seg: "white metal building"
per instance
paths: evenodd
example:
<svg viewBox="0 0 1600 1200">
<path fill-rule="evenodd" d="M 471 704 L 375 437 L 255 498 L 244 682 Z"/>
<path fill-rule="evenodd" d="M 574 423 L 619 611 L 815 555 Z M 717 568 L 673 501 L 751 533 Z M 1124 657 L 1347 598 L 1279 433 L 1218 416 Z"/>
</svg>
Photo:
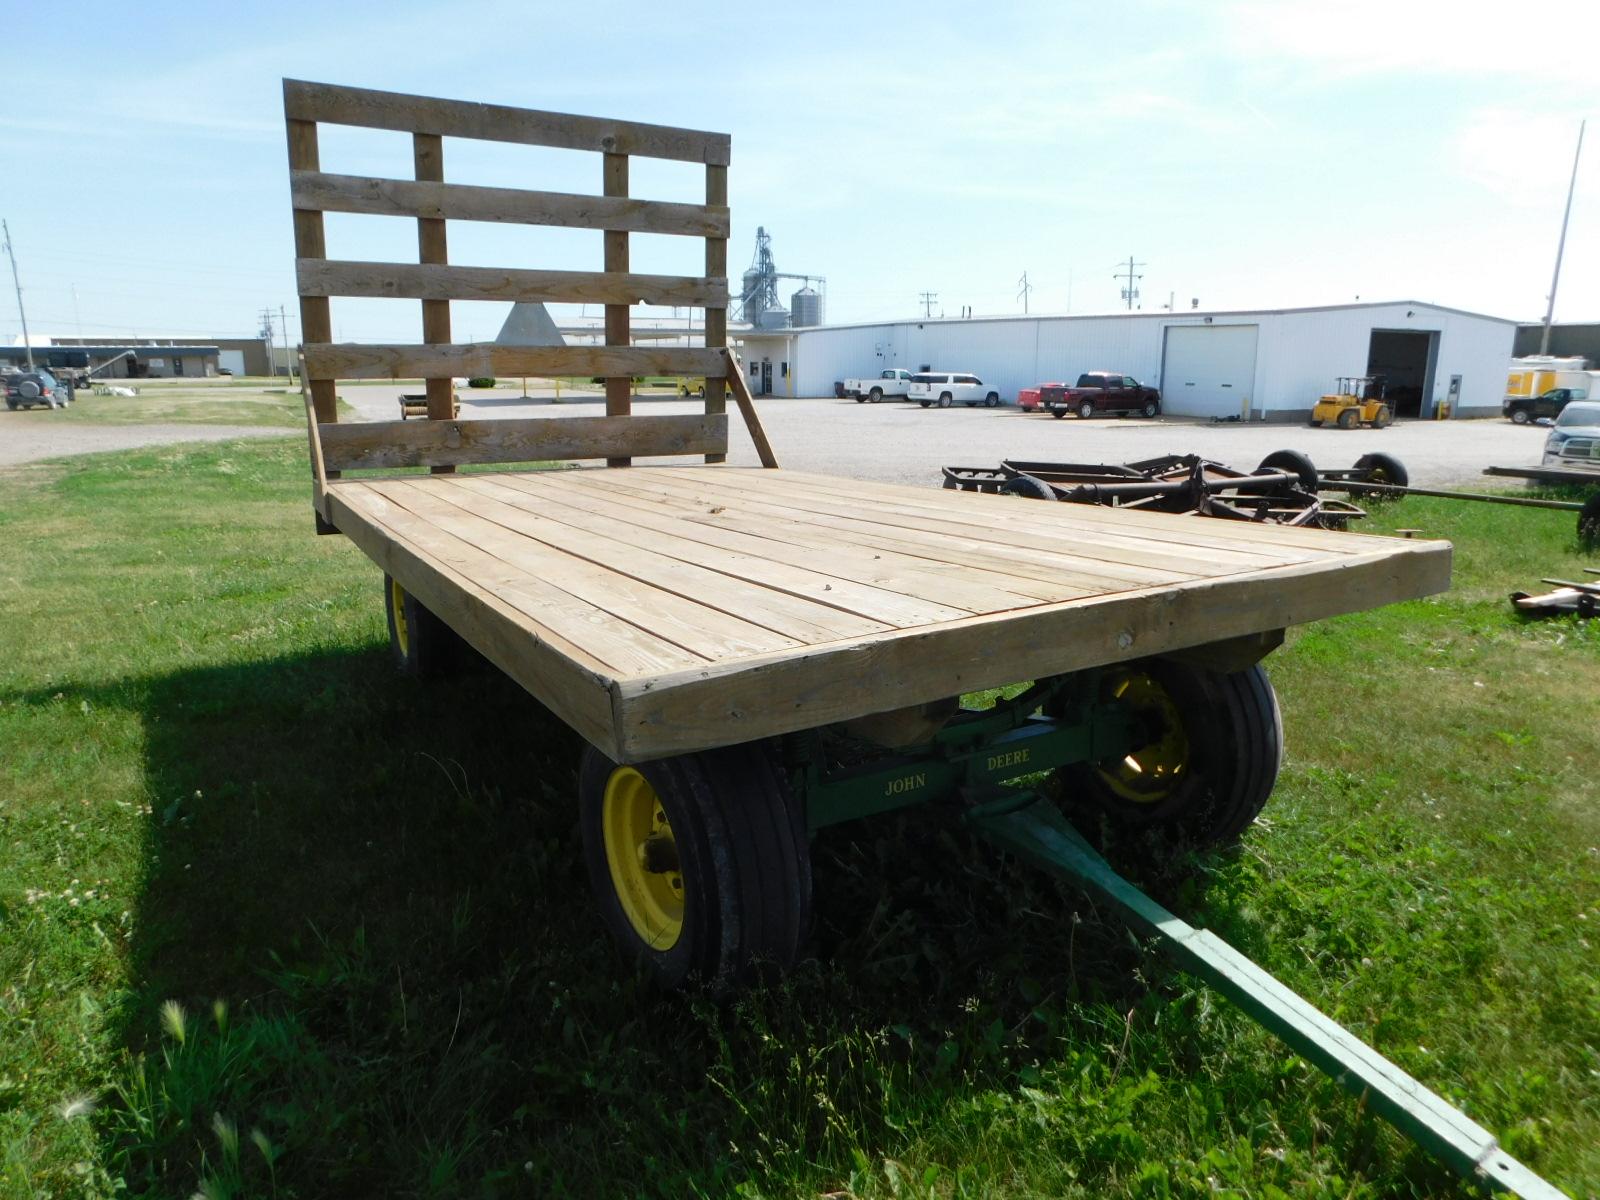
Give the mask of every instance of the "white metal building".
<svg viewBox="0 0 1600 1200">
<path fill-rule="evenodd" d="M 1447 402 L 1450 416 L 1498 415 L 1517 325 L 1514 321 L 1411 301 L 1274 310 L 912 320 L 871 324 L 828 326 L 738 335 L 753 390 L 777 395 L 830 396 L 836 381 L 893 367 L 973 372 L 1013 403 L 1019 389 L 1047 381 L 1073 382 L 1085 370 L 1115 370 L 1160 387 L 1166 413 L 1199 417 L 1240 415 L 1252 420 L 1302 420 L 1339 376 L 1382 375 L 1398 417 L 1431 417 Z"/>
</svg>

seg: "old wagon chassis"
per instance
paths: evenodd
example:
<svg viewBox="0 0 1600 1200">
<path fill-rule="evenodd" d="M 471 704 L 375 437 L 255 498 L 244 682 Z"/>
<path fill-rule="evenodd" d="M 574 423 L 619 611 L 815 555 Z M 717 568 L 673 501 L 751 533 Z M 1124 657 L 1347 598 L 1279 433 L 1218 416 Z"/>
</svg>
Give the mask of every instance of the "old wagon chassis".
<svg viewBox="0 0 1600 1200">
<path fill-rule="evenodd" d="M 587 742 L 577 780 L 584 855 L 603 920 L 629 954 L 670 985 L 697 978 L 731 986 L 758 960 L 782 965 L 798 958 L 810 914 L 809 829 L 913 804 L 935 804 L 1000 846 L 1068 877 L 1165 942 L 1184 967 L 1200 974 L 1454 1167 L 1539 1200 L 1559 1194 L 1498 1151 L 1493 1137 L 1208 934 L 1188 927 L 1112 872 L 1036 790 L 1041 776 L 1064 773 L 1127 819 L 1202 821 L 1201 835 L 1236 836 L 1269 795 L 1282 749 L 1277 702 L 1260 664 L 1286 626 L 1433 593 L 1448 587 L 1448 543 L 1374 538 L 1255 522 L 1197 523 L 1142 509 L 1039 506 L 1019 540 L 1012 501 L 991 495 L 873 484 L 780 470 L 726 337 L 729 138 L 719 134 L 289 81 L 285 88 L 313 501 L 319 532 L 340 532 L 382 568 L 392 650 L 401 668 L 425 675 L 463 641 L 514 679 Z M 603 196 L 446 184 L 444 138 L 484 139 L 599 153 Z M 464 219 L 602 230 L 604 272 L 450 266 L 445 225 Z M 450 337 L 451 300 L 588 302 L 605 306 L 606 345 L 550 348 L 454 343 Z M 603 376 L 606 416 L 457 420 L 450 381 L 458 375 Z M 363 178 L 324 171 L 317 142 L 322 122 L 410 133 L 416 179 Z M 371 263 L 330 258 L 322 218 L 327 211 L 415 220 L 420 263 Z M 331 297 L 408 297 L 422 302 L 422 344 L 335 345 Z M 340 378 L 424 379 L 426 419 L 341 425 L 334 390 Z M 668 203 L 629 197 L 628 161 L 637 155 L 703 164 L 704 203 Z M 632 346 L 628 313 L 635 302 L 704 308 L 703 347 Z M 704 239 L 705 275 L 680 278 L 629 272 L 630 231 Z M 704 414 L 633 416 L 630 378 L 650 374 L 705 376 Z M 763 467 L 726 467 L 730 390 Z M 1034 680 L 988 709 L 960 711 L 959 696 Z M 604 459 L 603 468 L 547 472 L 528 463 Z M 643 465 L 655 456 L 695 456 L 708 465 Z"/>
</svg>

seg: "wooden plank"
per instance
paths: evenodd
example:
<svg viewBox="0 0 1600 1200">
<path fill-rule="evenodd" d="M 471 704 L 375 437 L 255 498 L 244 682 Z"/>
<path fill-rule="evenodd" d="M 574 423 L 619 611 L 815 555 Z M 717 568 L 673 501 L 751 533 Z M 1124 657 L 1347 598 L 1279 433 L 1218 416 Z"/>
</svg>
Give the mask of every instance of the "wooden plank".
<svg viewBox="0 0 1600 1200">
<path fill-rule="evenodd" d="M 744 742 L 894 708 L 927 703 L 961 693 L 1158 654 L 1439 592 L 1449 586 L 1449 548 L 1441 543 L 1410 543 L 1408 550 L 1389 547 L 1334 564 L 1315 562 L 1075 601 L 865 638 L 807 652 L 639 681 L 623 680 L 617 686 L 618 739 L 625 761 L 640 761 L 685 750 Z"/>
<path fill-rule="evenodd" d="M 682 537 L 799 565 L 810 565 L 834 576 L 888 587 L 887 578 L 916 582 L 922 593 L 973 612 L 1016 607 L 1137 586 L 1133 581 L 1115 581 L 1063 572 L 1029 578 L 1005 573 L 1006 564 L 992 559 L 980 566 L 849 543 L 830 530 L 818 530 L 812 521 L 781 513 L 775 516 L 743 498 L 727 497 L 726 504 L 690 498 L 652 487 L 648 477 L 635 484 L 634 476 L 654 477 L 661 472 L 636 472 L 626 477 L 595 476 L 593 472 L 561 481 L 570 504 L 582 504 L 576 492 L 599 493 L 619 507 L 617 520 L 670 519 Z"/>
<path fill-rule="evenodd" d="M 414 167 L 417 180 L 439 182 L 444 180 L 442 138 L 436 134 L 418 133 L 413 135 Z M 418 217 L 419 264 L 448 265 L 446 221 L 438 218 Z M 430 344 L 448 344 L 452 341 L 449 300 L 422 299 L 423 341 Z M 447 376 L 425 378 L 427 417 L 434 420 L 446 420 L 455 418 L 453 379 Z M 455 470 L 451 464 L 431 466 L 434 473 L 447 473 Z"/>
<path fill-rule="evenodd" d="M 650 675 L 666 669 L 708 667 L 706 659 L 574 596 L 556 584 L 502 562 L 487 551 L 447 531 L 374 490 L 372 482 L 343 481 L 337 496 L 387 538 L 422 558 L 436 570 L 447 570 L 456 576 L 456 583 L 493 595 L 508 607 L 520 636 L 530 642 L 550 640 L 569 661 L 584 665 L 609 685 L 613 675 Z M 442 611 L 424 599 L 430 609 L 448 620 L 454 602 L 445 595 Z"/>
<path fill-rule="evenodd" d="M 383 480 L 369 483 L 369 488 L 460 540 L 617 618 L 710 662 L 801 646 L 801 642 L 739 617 L 643 582 L 580 553 L 582 542 L 557 523 L 516 509 L 480 492 L 431 486 L 420 480 Z"/>
<path fill-rule="evenodd" d="M 742 417 L 763 467 L 770 469 L 778 468 L 779 464 L 765 433 L 741 366 L 732 349 L 724 350 L 729 360 L 725 380 L 733 392 Z"/>
<path fill-rule="evenodd" d="M 706 169 L 705 192 L 707 207 L 728 208 L 728 177 L 726 165 L 708 165 Z M 704 315 L 704 343 L 707 348 L 724 348 L 727 344 L 727 314 L 725 307 L 719 309 L 708 309 Z M 727 236 L 707 236 L 705 247 L 706 274 L 716 276 L 727 276 Z M 709 415 L 725 412 L 725 379 L 708 379 L 706 383 L 705 410 Z M 764 466 L 772 466 L 776 463 L 767 461 L 771 454 L 770 447 L 762 450 L 763 437 L 757 440 L 757 448 Z M 726 454 L 706 455 L 706 463 L 725 462 Z"/>
<path fill-rule="evenodd" d="M 727 419 L 692 414 L 650 415 L 627 418 L 589 417 L 373 422 L 346 425 L 322 424 L 320 431 L 325 462 L 332 468 L 346 470 L 485 463 L 538 462 L 609 457 L 624 451 L 644 457 L 704 453 L 709 446 L 726 445 Z"/>
<path fill-rule="evenodd" d="M 594 377 L 598 376 L 699 375 L 719 377 L 726 364 L 720 353 L 697 348 L 644 346 L 618 348 L 598 346 L 532 347 L 477 343 L 461 343 L 444 346 L 307 342 L 303 350 L 313 380 L 379 378 L 402 379 L 434 375 L 462 377 L 485 376 Z"/>
<path fill-rule="evenodd" d="M 471 185 L 389 179 L 295 170 L 290 174 L 292 200 L 296 209 L 421 218 L 448 219 L 594 229 L 613 229 L 669 235 L 727 237 L 731 223 L 728 210 L 692 204 Z"/>
<path fill-rule="evenodd" d="M 501 600 L 466 577 L 411 546 L 354 506 L 360 484 L 343 481 L 330 488 L 326 496 L 328 519 L 384 571 L 392 575 L 433 612 L 440 613 L 455 631 L 526 689 L 582 737 L 615 757 L 618 752 L 611 694 L 612 680 L 606 668 L 572 643 L 554 635 L 538 638 L 528 637 L 526 619 Z"/>
<path fill-rule="evenodd" d="M 540 522 L 540 536 L 616 571 L 710 607 L 739 616 L 809 645 L 890 630 L 889 624 L 723 574 L 701 564 L 677 558 L 655 548 L 659 543 L 640 538 L 638 545 L 606 535 L 618 525 L 600 520 L 571 520 L 572 507 L 565 498 L 539 502 L 536 509 L 528 503 L 530 494 L 509 486 L 515 477 L 503 475 L 461 475 L 452 480 L 453 487 L 440 493 L 448 497 L 456 490 L 477 494 L 469 508 L 486 497 L 500 499 L 526 517 Z M 522 529 L 521 519 L 507 517 L 500 508 L 502 523 Z M 561 514 L 561 525 L 553 531 L 550 527 L 556 523 L 536 514 Z"/>
<path fill-rule="evenodd" d="M 427 265 L 344 260 L 302 259 L 296 261 L 301 295 L 489 301 L 648 304 L 696 307 L 723 305 L 728 301 L 727 279 L 665 275 Z"/>
<path fill-rule="evenodd" d="M 315 172 L 320 168 L 317 128 L 313 122 L 291 119 L 286 122 L 289 166 L 292 177 L 297 172 Z M 326 255 L 324 221 L 321 212 L 308 210 L 296 205 L 293 214 L 295 250 L 298 257 L 319 258 Z M 332 329 L 330 303 L 326 297 L 302 294 L 300 298 L 302 342 L 324 342 L 332 339 Z M 337 403 L 334 380 L 314 380 L 310 388 L 318 422 L 337 422 Z"/>
<path fill-rule="evenodd" d="M 605 273 L 624 274 L 629 271 L 629 247 L 627 231 L 608 228 L 603 235 L 604 267 Z M 628 157 L 624 154 L 608 153 L 603 156 L 603 191 L 607 197 L 625 199 L 628 195 Z M 627 347 L 630 342 L 630 316 L 628 306 L 620 304 L 607 304 L 604 310 L 605 343 L 609 347 Z M 632 377 L 607 374 L 605 381 L 606 406 L 607 416 L 625 416 L 631 411 Z M 607 467 L 625 467 L 631 465 L 631 458 L 622 456 L 607 459 Z"/>
<path fill-rule="evenodd" d="M 913 499 L 903 502 L 882 498 L 871 501 L 873 521 L 885 526 L 918 529 L 937 525 L 989 541 L 1011 540 L 1109 563 L 1202 575 L 1298 562 L 1310 557 L 1336 558 L 1336 551 L 1292 552 L 1250 547 L 1191 547 L 1181 542 L 1153 540 L 1134 531 L 1040 521 L 1023 523 L 1014 515 L 1008 519 L 963 502 L 975 498 L 970 494 L 928 490 L 932 496 L 947 498 L 929 507 L 919 507 L 911 488 Z M 734 470 L 726 480 L 699 484 L 790 506 L 796 511 L 849 515 L 862 512 L 862 503 L 845 492 L 843 497 L 776 486 L 784 473 Z M 685 467 L 657 482 L 681 490 L 696 487 L 692 473 L 728 469 Z M 1015 498 L 1002 498 L 1017 504 L 1025 503 Z M 1025 511 L 1012 506 L 1010 514 Z"/>
<path fill-rule="evenodd" d="M 723 525 L 702 525 L 674 513 L 656 527 L 687 544 L 676 553 L 694 562 L 693 543 L 806 569 L 831 582 L 864 584 L 973 613 L 1010 610 L 1040 603 L 1039 595 L 1008 588 L 1002 578 L 963 570 L 947 573 L 927 569 L 927 564 L 886 554 L 875 554 L 834 547 L 819 549 Z M 581 489 L 569 485 L 557 485 L 561 503 L 542 506 L 555 520 L 565 520 L 565 509 L 578 502 L 575 493 Z M 1079 589 L 1057 587 L 1049 597 L 1057 600 L 1084 593 Z M 590 486 L 603 486 L 607 480 L 600 477 Z M 538 502 L 522 502 L 532 509 Z"/>
<path fill-rule="evenodd" d="M 727 164 L 732 140 L 725 134 L 650 124 L 285 79 L 284 84 L 285 110 L 289 118 L 371 128 L 590 151 L 611 152 L 710 164 Z"/>
<path fill-rule="evenodd" d="M 726 549 L 679 534 L 680 526 L 669 517 L 657 518 L 630 513 L 625 519 L 598 511 L 601 502 L 585 494 L 586 490 L 554 488 L 537 473 L 497 475 L 495 481 L 542 499 L 543 503 L 532 502 L 537 510 L 559 516 L 564 523 L 598 532 L 629 544 L 653 550 L 804 599 L 812 600 L 899 628 L 962 618 L 972 614 L 958 607 L 854 581 L 735 550 Z M 591 473 L 600 478 L 618 477 L 626 473 L 597 470 Z"/>
</svg>

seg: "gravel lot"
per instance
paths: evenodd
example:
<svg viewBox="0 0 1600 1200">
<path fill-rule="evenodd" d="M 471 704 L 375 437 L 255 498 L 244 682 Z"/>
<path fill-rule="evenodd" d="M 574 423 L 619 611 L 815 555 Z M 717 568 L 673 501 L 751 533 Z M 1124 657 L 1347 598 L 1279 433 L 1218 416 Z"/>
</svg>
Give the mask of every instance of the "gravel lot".
<svg viewBox="0 0 1600 1200">
<path fill-rule="evenodd" d="M 185 424 L 109 425 L 50 423 L 42 410 L 35 414 L 0 412 L 0 466 L 10 466 L 62 456 L 129 449 L 183 442 L 228 440 L 245 437 L 285 436 L 286 430 L 270 427 Z"/>
<path fill-rule="evenodd" d="M 1274 449 L 1291 448 L 1306 452 L 1319 467 L 1349 467 L 1363 453 L 1381 449 L 1400 458 L 1418 486 L 1482 484 L 1484 466 L 1536 464 L 1548 430 L 1535 426 L 1519 427 L 1499 419 L 1400 423 L 1383 430 L 1344 430 L 1280 424 L 1217 425 L 1162 418 L 1056 419 L 1015 409 L 926 409 L 902 402 L 869 405 L 846 400 L 769 398 L 759 402 L 762 420 L 783 467 L 874 480 L 920 484 L 936 482 L 941 465 L 992 466 L 1004 458 L 1088 462 L 1119 462 L 1171 453 L 1197 453 L 1242 469 L 1252 468 Z M 490 392 L 461 391 L 463 416 L 554 416 L 604 412 L 600 396 L 557 403 L 530 390 L 531 401 L 503 388 Z M 399 391 L 417 389 L 371 385 L 343 387 L 340 395 L 367 420 L 393 420 Z M 754 466 L 756 457 L 730 402 L 731 462 Z M 635 400 L 636 411 L 659 413 L 698 411 L 698 402 L 644 396 Z"/>
</svg>

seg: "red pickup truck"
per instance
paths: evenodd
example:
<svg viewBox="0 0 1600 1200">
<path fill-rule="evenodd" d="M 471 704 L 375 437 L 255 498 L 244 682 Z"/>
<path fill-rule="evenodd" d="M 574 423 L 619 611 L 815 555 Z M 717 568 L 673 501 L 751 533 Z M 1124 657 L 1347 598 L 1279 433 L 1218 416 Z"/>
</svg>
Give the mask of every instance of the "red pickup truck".
<svg viewBox="0 0 1600 1200">
<path fill-rule="evenodd" d="M 1071 412 L 1084 419 L 1107 413 L 1139 413 L 1146 417 L 1154 417 L 1160 413 L 1160 394 L 1158 389 L 1141 384 L 1132 377 L 1110 372 L 1088 372 L 1080 375 L 1075 386 L 1059 384 L 1044 384 L 1040 386 L 1040 405 L 1058 420 Z"/>
</svg>

